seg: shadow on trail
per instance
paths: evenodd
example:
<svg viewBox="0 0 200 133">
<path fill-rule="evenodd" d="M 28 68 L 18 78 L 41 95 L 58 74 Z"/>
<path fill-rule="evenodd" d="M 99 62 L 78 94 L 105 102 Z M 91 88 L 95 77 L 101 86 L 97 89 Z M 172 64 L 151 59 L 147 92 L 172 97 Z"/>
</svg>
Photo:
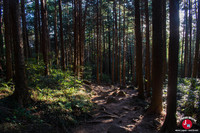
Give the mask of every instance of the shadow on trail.
<svg viewBox="0 0 200 133">
<path fill-rule="evenodd" d="M 71 129 L 71 133 L 138 133 L 154 133 L 157 131 L 157 127 L 160 123 L 159 121 L 155 120 L 157 117 L 153 116 L 145 115 L 145 112 L 149 104 L 143 100 L 140 100 L 137 96 L 137 90 L 133 89 L 128 89 L 128 87 L 124 89 L 120 89 L 120 87 L 116 86 L 112 87 L 108 86 L 104 86 L 92 85 L 91 89 L 93 89 L 95 95 L 93 96 L 92 100 L 97 106 L 97 108 L 93 111 L 92 115 L 91 113 L 92 118 L 83 122 L 78 126 L 75 128 Z"/>
</svg>

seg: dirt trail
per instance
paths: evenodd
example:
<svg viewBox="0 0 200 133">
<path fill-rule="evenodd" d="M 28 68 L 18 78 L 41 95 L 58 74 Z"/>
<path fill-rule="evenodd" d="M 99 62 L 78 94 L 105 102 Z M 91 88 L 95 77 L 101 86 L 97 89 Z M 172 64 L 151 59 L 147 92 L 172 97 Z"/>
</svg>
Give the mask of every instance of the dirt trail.
<svg viewBox="0 0 200 133">
<path fill-rule="evenodd" d="M 92 115 L 92 119 L 86 121 L 81 123 L 79 126 L 73 129 L 72 130 L 73 133 L 124 133 L 128 132 L 139 133 L 153 133 L 157 132 L 157 128 L 161 125 L 162 121 L 160 121 L 159 116 L 155 116 L 145 115 L 145 109 L 147 108 L 148 104 L 148 103 L 137 98 L 137 91 L 132 88 L 119 89 L 121 88 L 114 86 L 98 86 L 94 84 L 91 85 L 92 91 L 96 94 L 92 97 L 92 101 L 97 104 L 97 108 L 94 111 Z"/>
</svg>

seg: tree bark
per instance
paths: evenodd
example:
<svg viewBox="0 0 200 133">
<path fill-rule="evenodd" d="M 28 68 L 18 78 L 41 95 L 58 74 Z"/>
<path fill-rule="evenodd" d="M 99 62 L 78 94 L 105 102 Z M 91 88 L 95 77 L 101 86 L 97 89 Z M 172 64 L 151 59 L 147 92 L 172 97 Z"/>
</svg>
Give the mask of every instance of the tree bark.
<svg viewBox="0 0 200 133">
<path fill-rule="evenodd" d="M 74 7 L 74 18 L 73 16 L 74 20 L 74 67 L 73 65 L 74 70 L 74 74 L 77 75 L 77 44 L 78 46 L 77 41 L 78 40 L 77 36 L 78 32 L 77 34 L 77 27 L 78 29 L 77 24 L 77 0 L 74 0 L 74 5 L 73 3 Z"/>
<path fill-rule="evenodd" d="M 138 96 L 143 99 L 144 97 L 143 82 L 142 66 L 142 38 L 141 34 L 140 19 L 140 11 L 139 4 L 140 0 L 135 0 L 135 28 L 136 44 L 136 74 L 138 78 L 137 81 L 138 79 L 137 83 L 138 81 L 138 90 L 139 92 Z"/>
<path fill-rule="evenodd" d="M 103 75 L 102 70 L 103 65 L 102 54 L 102 0 L 100 0 L 100 4 L 99 15 L 99 26 L 100 30 L 99 37 L 99 49 L 100 63 L 100 80 L 102 80 L 102 73 Z"/>
<path fill-rule="evenodd" d="M 12 95 L 15 100 L 22 106 L 30 102 L 30 97 L 29 90 L 27 87 L 25 71 L 25 67 L 23 45 L 21 33 L 20 17 L 19 10 L 19 1 L 17 0 L 10 0 L 9 4 L 10 8 L 10 14 L 12 22 L 11 22 L 13 34 L 13 39 L 14 49 L 15 67 L 15 89 L 13 95 Z"/>
<path fill-rule="evenodd" d="M 118 30 L 119 34 L 119 80 L 120 86 L 122 84 L 121 75 L 121 68 L 122 70 L 121 61 L 121 13 L 120 4 L 120 0 L 119 1 L 119 32 Z"/>
<path fill-rule="evenodd" d="M 183 27 L 183 34 L 182 45 L 181 58 L 181 77 L 184 78 L 184 72 L 183 69 L 184 71 L 183 64 L 183 59 L 184 51 L 184 47 L 185 33 L 185 29 Z"/>
<path fill-rule="evenodd" d="M 146 88 L 147 97 L 150 97 L 150 81 L 151 83 L 150 78 L 150 47 L 149 32 L 149 17 L 148 4 L 148 0 L 145 0 L 145 11 L 146 27 L 146 53 L 145 68 L 145 72 L 146 70 L 145 75 L 146 83 L 145 81 L 146 85 L 145 84 Z"/>
<path fill-rule="evenodd" d="M 78 18 L 79 22 L 78 27 L 79 27 L 78 36 L 79 40 L 77 41 L 79 41 L 78 46 L 78 72 L 80 72 L 80 77 L 84 77 L 82 75 L 83 68 L 82 70 L 83 65 L 82 67 L 83 61 L 84 58 L 82 57 L 84 56 L 83 51 L 84 53 L 83 47 L 84 45 L 83 38 L 84 40 L 83 35 L 83 31 L 82 22 L 83 24 L 82 19 L 82 0 L 79 0 L 78 5 L 79 3 L 79 7 Z"/>
<path fill-rule="evenodd" d="M 129 47 L 130 47 L 128 44 L 128 40 L 129 42 L 128 37 L 129 35 L 127 31 L 126 42 L 126 47 L 127 45 L 126 49 L 127 53 L 127 58 L 126 56 L 127 60 L 127 64 L 128 62 L 127 69 L 127 79 L 130 80 L 130 62 L 131 64 L 130 57 L 131 59 Z M 135 63 L 135 62 L 134 61 L 134 63 Z"/>
<path fill-rule="evenodd" d="M 4 17 L 5 33 L 5 37 L 4 35 L 5 40 L 6 54 L 6 79 L 7 81 L 11 80 L 13 75 L 12 66 L 12 57 L 11 54 L 12 56 L 11 42 L 10 44 L 11 40 L 11 31 L 10 33 L 11 29 L 9 17 L 10 15 L 9 6 L 10 0 L 4 0 L 3 3 Z"/>
<path fill-rule="evenodd" d="M 26 21 L 25 6 L 25 0 L 21 0 L 21 9 L 22 23 L 22 29 L 23 41 L 24 49 L 24 53 L 26 60 L 28 57 L 28 51 L 27 36 Z"/>
<path fill-rule="evenodd" d="M 185 20 L 186 26 L 185 31 L 186 29 L 185 36 L 185 48 L 184 63 L 184 73 L 185 77 L 188 77 L 188 19 L 187 14 L 188 10 L 186 6 L 186 3 L 184 9 L 185 7 L 184 11 L 185 9 Z"/>
<path fill-rule="evenodd" d="M 162 16 L 162 6 L 159 5 L 162 5 L 162 1 L 158 0 L 153 0 L 152 2 L 153 20 L 153 43 L 152 62 L 152 94 L 151 105 L 148 111 L 150 113 L 162 114 L 162 97 L 163 79 L 163 53 L 162 28 L 162 17 L 159 16 Z"/>
<path fill-rule="evenodd" d="M 48 55 L 49 39 L 48 31 L 47 27 L 48 28 L 47 14 L 46 1 L 46 0 L 41 0 L 41 8 L 42 24 L 42 42 L 43 58 L 45 66 L 45 75 L 49 75 L 49 70 Z"/>
<path fill-rule="evenodd" d="M 115 27 L 115 33 L 114 31 L 115 35 L 114 34 L 115 37 L 115 83 L 117 83 L 118 79 L 118 33 L 117 18 L 116 3 L 116 1 L 113 2 L 114 6 L 113 4 L 114 19 Z"/>
<path fill-rule="evenodd" d="M 2 14 L 2 10 L 1 12 L 2 8 L 2 0 L 0 0 L 0 77 L 3 77 L 3 73 L 2 72 L 4 71 L 2 67 L 4 62 L 3 63 L 4 57 L 4 45 L 3 40 L 2 25 L 2 19 L 3 21 L 2 17 L 3 19 Z"/>
<path fill-rule="evenodd" d="M 66 68 L 65 59 L 65 50 L 63 36 L 63 29 L 62 14 L 62 0 L 59 0 L 59 12 L 60 26 L 60 37 L 61 51 L 61 63 L 62 69 L 64 72 Z"/>
<path fill-rule="evenodd" d="M 135 55 L 135 48 L 137 48 L 133 45 L 130 45 L 129 50 L 130 48 L 130 60 L 131 64 L 130 62 L 131 68 L 131 74 L 132 80 L 132 84 L 134 84 L 135 73 L 134 69 L 135 71 L 135 63 L 134 59 Z"/>
<path fill-rule="evenodd" d="M 82 29 L 81 36 L 84 36 L 82 37 L 83 41 L 82 39 L 81 52 L 81 68 L 82 78 L 85 78 L 83 77 L 84 73 L 84 61 L 85 53 L 84 55 L 85 46 L 84 48 L 85 44 L 85 36 L 86 24 L 86 20 L 88 5 L 88 1 L 90 0 L 86 0 L 85 8 L 84 17 L 83 15 L 83 20 Z"/>
<path fill-rule="evenodd" d="M 125 26 L 125 21 L 126 23 L 125 18 L 125 0 L 124 0 L 123 13 L 123 69 L 122 67 L 123 71 L 123 86 L 127 85 L 126 84 L 126 78 L 125 80 L 126 72 L 126 63 L 125 65 L 126 61 L 126 44 L 125 39 L 126 35 Z"/>
<path fill-rule="evenodd" d="M 109 73 L 110 79 L 112 77 L 111 68 L 111 59 L 112 61 L 111 56 L 112 58 L 111 53 L 111 27 L 110 23 L 109 22 L 108 30 L 108 43 L 109 47 L 108 45 L 109 52 L 109 56 L 108 54 L 109 60 Z M 107 16 L 108 17 L 108 21 L 110 22 L 110 18 L 111 17 Z"/>
<path fill-rule="evenodd" d="M 36 59 L 38 62 L 39 58 L 39 36 L 38 27 L 39 29 L 38 24 L 38 18 L 39 14 L 38 16 L 39 12 L 39 0 L 35 0 L 35 6 L 34 21 L 34 25 L 35 39 L 35 47 Z"/>
<path fill-rule="evenodd" d="M 162 26 L 163 30 L 162 28 L 163 35 L 162 39 L 163 37 L 163 81 L 165 81 L 167 72 L 167 59 L 166 52 L 167 54 L 166 50 L 167 52 L 166 39 L 166 0 L 163 0 L 162 7 L 162 14 L 163 12 L 162 19 Z"/>
<path fill-rule="evenodd" d="M 176 128 L 176 110 L 177 102 L 176 98 L 177 90 L 177 85 L 178 67 L 178 62 L 179 44 L 179 0 L 170 0 L 170 34 L 169 53 L 169 71 L 168 82 L 167 107 L 167 113 L 165 121 L 163 125 L 162 130 L 164 132 L 174 132 Z"/>
<path fill-rule="evenodd" d="M 199 53 L 199 49 L 200 39 L 199 41 L 200 37 L 200 0 L 198 0 L 198 12 L 197 27 L 196 39 L 196 43 L 195 48 L 196 46 L 195 50 L 195 54 L 193 68 L 192 78 L 196 78 L 197 76 L 197 71 L 198 67 L 197 69 L 198 65 Z"/>
<path fill-rule="evenodd" d="M 1 12 L 2 8 L 2 4 L 3 6 L 2 2 L 3 4 L 2 0 L 0 0 L 0 59 L 1 61 L 4 57 L 4 49 L 3 51 L 4 46 L 3 39 L 2 26 L 2 17 L 3 19 L 2 14 L 2 10 Z M 1 66 L 1 62 L 0 64 Z M 1 71 L 1 70 L 0 69 L 0 71 Z"/>
<path fill-rule="evenodd" d="M 112 44 L 113 42 L 112 49 L 112 84 L 114 84 L 114 51 L 115 37 L 115 26 L 113 22 L 113 33 Z M 113 18 L 114 16 L 114 11 L 113 13 Z M 114 9 L 114 5 L 113 3 L 113 7 Z"/>
<path fill-rule="evenodd" d="M 132 59 L 132 84 L 133 86 L 137 86 L 136 83 L 135 75 L 136 71 L 136 45 L 133 45 L 133 50 L 132 48 L 133 53 L 131 57 Z M 125 42 L 127 42 L 126 45 L 128 48 L 128 35 L 126 38 L 127 41 Z M 132 34 L 133 36 L 134 32 L 133 30 L 131 34 Z M 128 22 L 128 17 L 127 20 Z M 128 28 L 127 31 L 128 33 Z"/>
<path fill-rule="evenodd" d="M 43 43 L 42 38 L 42 31 L 41 22 L 42 22 L 41 18 L 42 20 L 41 15 L 42 17 L 41 12 L 41 7 L 39 4 L 38 11 L 38 20 L 39 34 L 39 41 L 40 39 L 39 44 L 40 42 L 39 46 L 40 44 L 39 49 L 40 54 L 43 54 L 43 51 L 42 46 L 43 48 L 42 43 Z"/>
<path fill-rule="evenodd" d="M 188 71 L 189 69 L 188 76 L 191 77 L 192 69 L 192 2 L 193 1 L 189 0 L 189 37 L 190 35 L 189 42 L 190 40 L 189 45 L 190 43 L 189 47 L 190 45 L 189 54 L 189 64 Z"/>
<path fill-rule="evenodd" d="M 55 45 L 55 51 L 56 65 L 60 64 L 59 63 L 59 58 L 58 60 L 59 56 L 58 43 L 58 37 L 57 39 L 58 34 L 57 29 L 57 2 L 58 1 L 54 0 L 55 5 L 54 8 L 55 8 L 54 15 L 54 39 L 55 43 L 54 41 Z"/>
<path fill-rule="evenodd" d="M 100 83 L 99 74 L 99 0 L 97 0 L 97 18 L 96 22 L 97 28 L 96 26 L 97 30 L 97 41 L 96 39 L 97 43 L 97 60 L 96 58 L 97 62 L 97 76 L 96 74 L 97 78 L 97 83 L 99 84 Z"/>
</svg>

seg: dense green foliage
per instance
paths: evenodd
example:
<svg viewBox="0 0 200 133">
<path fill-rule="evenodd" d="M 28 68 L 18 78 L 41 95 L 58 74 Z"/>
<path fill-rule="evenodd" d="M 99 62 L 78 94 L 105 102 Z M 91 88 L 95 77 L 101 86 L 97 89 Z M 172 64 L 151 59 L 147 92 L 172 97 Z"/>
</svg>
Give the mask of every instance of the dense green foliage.
<svg viewBox="0 0 200 133">
<path fill-rule="evenodd" d="M 200 83 L 199 79 L 183 78 L 179 78 L 178 82 L 177 99 L 177 120 L 179 120 L 184 116 L 190 116 L 194 118 L 199 121 L 200 119 L 198 115 L 198 114 L 200 110 Z M 164 108 L 166 108 L 167 89 L 166 85 L 163 90 L 163 96 Z"/>
<path fill-rule="evenodd" d="M 68 127 L 73 125 L 88 117 L 91 110 L 94 106 L 90 101 L 91 93 L 89 89 L 85 90 L 82 86 L 82 81 L 77 79 L 73 76 L 71 76 L 71 71 L 63 72 L 58 69 L 50 68 L 51 74 L 48 76 L 43 76 L 43 70 L 44 70 L 42 62 L 38 64 L 34 59 L 27 61 L 27 66 L 26 68 L 28 80 L 28 84 L 31 89 L 30 91 L 32 99 L 35 100 L 29 106 L 24 108 L 20 107 L 14 102 L 9 103 L 9 105 L 6 105 L 5 99 L 1 99 L 0 103 L 0 107 L 4 108 L 4 110 L 1 109 L 0 118 L 0 122 L 2 126 L 4 122 L 5 123 L 10 123 L 10 125 L 14 124 L 19 126 L 25 125 L 28 123 L 36 124 L 41 123 L 51 123 L 51 125 Z M 1 78 L 0 93 L 0 98 L 2 98 L 12 94 L 14 86 L 12 82 L 4 82 Z M 13 109 L 8 109 L 7 106 L 11 106 L 15 105 Z"/>
</svg>

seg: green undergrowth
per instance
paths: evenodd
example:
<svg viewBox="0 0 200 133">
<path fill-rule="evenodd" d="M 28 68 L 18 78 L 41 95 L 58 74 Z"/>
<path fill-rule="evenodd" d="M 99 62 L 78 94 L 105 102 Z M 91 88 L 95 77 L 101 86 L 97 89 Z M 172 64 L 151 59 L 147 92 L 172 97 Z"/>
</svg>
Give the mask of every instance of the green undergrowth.
<svg viewBox="0 0 200 133">
<path fill-rule="evenodd" d="M 12 94 L 14 90 L 14 86 L 12 82 L 4 82 L 1 78 L 0 89 L 0 131 L 2 127 L 5 132 L 6 128 L 1 126 L 6 124 L 4 123 L 9 123 L 13 125 L 17 130 L 20 126 L 20 130 L 25 127 L 22 125 L 33 124 L 38 124 L 38 123 L 42 124 L 47 123 L 52 126 L 67 130 L 67 127 L 72 126 L 77 124 L 81 121 L 88 118 L 91 111 L 94 106 L 90 100 L 91 94 L 91 89 L 85 88 L 81 80 L 79 80 L 73 76 L 71 71 L 64 72 L 59 69 L 50 68 L 50 76 L 44 76 L 44 66 L 42 62 L 37 63 L 33 60 L 31 60 L 27 63 L 26 70 L 28 81 L 28 85 L 31 89 L 31 96 L 34 102 L 25 108 L 19 107 L 12 109 L 8 108 L 5 104 L 3 106 L 3 101 L 7 97 Z M 11 104 L 16 104 L 14 103 L 8 103 Z"/>
<path fill-rule="evenodd" d="M 199 115 L 200 109 L 200 80 L 198 79 L 184 78 L 180 78 L 178 79 L 177 92 L 177 120 L 179 120 L 183 117 L 188 116 L 192 117 L 197 120 L 197 123 L 200 127 L 200 113 Z M 163 90 L 163 98 L 165 107 L 166 109 L 166 106 L 167 86 L 165 86 Z"/>
<path fill-rule="evenodd" d="M 178 90 L 177 94 L 178 102 L 177 100 L 178 106 L 178 110 L 180 110 L 180 113 L 183 114 L 185 115 L 183 116 L 190 116 L 198 120 L 199 123 L 200 119 L 200 115 L 199 117 L 200 107 L 200 80 L 198 79 L 193 79 L 185 78 L 183 79 L 179 79 Z"/>
</svg>

